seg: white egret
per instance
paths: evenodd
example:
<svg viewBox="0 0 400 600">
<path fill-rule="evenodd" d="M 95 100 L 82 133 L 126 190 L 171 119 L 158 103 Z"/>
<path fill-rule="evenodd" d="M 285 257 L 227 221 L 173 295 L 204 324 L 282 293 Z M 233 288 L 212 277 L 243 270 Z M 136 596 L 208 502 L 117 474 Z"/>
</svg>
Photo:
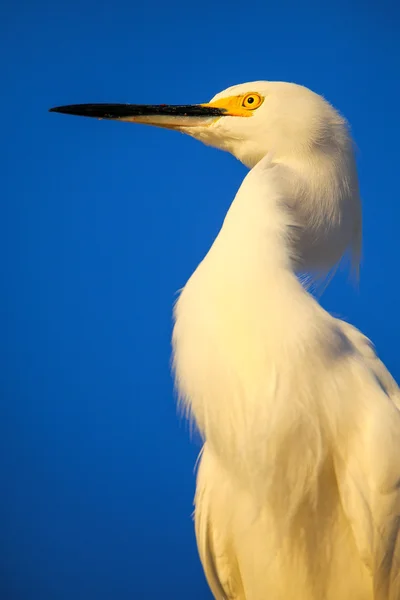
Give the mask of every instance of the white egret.
<svg viewBox="0 0 400 600">
<path fill-rule="evenodd" d="M 59 112 L 151 124 L 182 131 L 210 145 L 227 150 L 251 168 L 234 199 L 214 244 L 185 286 L 176 305 L 173 340 L 176 381 L 181 398 L 205 439 L 198 475 L 195 506 L 196 536 L 202 564 L 214 597 L 219 600 L 400 600 L 400 406 L 398 386 L 376 355 L 370 342 L 357 329 L 329 315 L 303 287 L 295 274 L 306 269 L 316 274 L 330 270 L 349 248 L 358 263 L 361 239 L 361 214 L 352 146 L 345 120 L 324 99 L 300 85 L 272 82 L 254 82 L 227 89 L 208 103 L 194 106 L 76 105 L 52 109 Z"/>
</svg>

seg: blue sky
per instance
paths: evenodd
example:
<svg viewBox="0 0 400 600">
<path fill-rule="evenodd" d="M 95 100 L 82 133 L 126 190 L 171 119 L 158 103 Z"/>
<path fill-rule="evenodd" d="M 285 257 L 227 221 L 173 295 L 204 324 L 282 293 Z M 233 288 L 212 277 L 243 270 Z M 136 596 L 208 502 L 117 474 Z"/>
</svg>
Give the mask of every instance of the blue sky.
<svg viewBox="0 0 400 600">
<path fill-rule="evenodd" d="M 0 47 L 2 60 L 1 229 L 1 309 L 0 313 L 1 403 L 0 596 L 8 600 L 210 599 L 197 556 L 191 517 L 194 482 L 193 468 L 200 444 L 190 440 L 187 424 L 177 417 L 170 373 L 171 308 L 177 293 L 210 246 L 246 170 L 236 159 L 177 133 L 145 127 L 49 114 L 50 106 L 84 102 L 192 103 L 206 101 L 225 86 L 261 79 L 294 81 L 308 86 L 331 101 L 349 119 L 358 148 L 358 163 L 364 210 L 364 256 L 359 289 L 352 287 L 341 272 L 322 298 L 325 308 L 353 322 L 372 338 L 393 375 L 400 379 L 398 299 L 399 147 L 400 39 L 396 32 L 400 9 L 394 3 L 339 0 L 334 2 L 286 1 L 154 2 L 76 0 L 52 2 L 22 0 L 5 6 L 0 24 Z"/>
</svg>

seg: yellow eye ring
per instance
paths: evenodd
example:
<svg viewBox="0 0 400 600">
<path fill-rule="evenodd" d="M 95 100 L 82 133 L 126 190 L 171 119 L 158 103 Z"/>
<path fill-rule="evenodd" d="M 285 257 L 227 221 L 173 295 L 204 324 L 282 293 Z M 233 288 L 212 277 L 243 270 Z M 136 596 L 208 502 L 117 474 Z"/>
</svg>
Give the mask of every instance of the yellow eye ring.
<svg viewBox="0 0 400 600">
<path fill-rule="evenodd" d="M 263 101 L 263 97 L 261 96 L 257 93 L 248 93 L 243 97 L 242 102 L 242 107 L 249 110 L 253 110 L 257 108 L 261 105 Z"/>
</svg>

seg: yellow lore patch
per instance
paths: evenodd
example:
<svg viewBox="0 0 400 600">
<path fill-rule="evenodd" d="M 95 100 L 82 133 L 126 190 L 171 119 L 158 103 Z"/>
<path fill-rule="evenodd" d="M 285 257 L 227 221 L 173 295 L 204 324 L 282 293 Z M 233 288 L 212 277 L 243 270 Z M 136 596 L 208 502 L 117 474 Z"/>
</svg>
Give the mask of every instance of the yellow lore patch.
<svg viewBox="0 0 400 600">
<path fill-rule="evenodd" d="M 251 92 L 238 96 L 232 96 L 218 99 L 218 100 L 208 103 L 202 104 L 199 106 L 219 108 L 227 110 L 224 116 L 236 116 L 249 117 L 253 115 L 253 111 L 259 107 L 263 103 L 264 99 L 261 95 L 255 92 Z"/>
</svg>

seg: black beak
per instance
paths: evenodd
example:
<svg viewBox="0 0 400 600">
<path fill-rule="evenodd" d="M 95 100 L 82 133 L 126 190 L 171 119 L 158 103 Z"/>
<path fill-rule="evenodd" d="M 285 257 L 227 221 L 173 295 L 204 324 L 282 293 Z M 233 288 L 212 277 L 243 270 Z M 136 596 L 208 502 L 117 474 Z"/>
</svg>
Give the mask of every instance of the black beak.
<svg viewBox="0 0 400 600">
<path fill-rule="evenodd" d="M 69 105 L 51 108 L 49 112 L 53 112 L 103 119 L 121 120 L 139 122 L 147 122 L 153 117 L 157 119 L 165 117 L 179 118 L 202 117 L 219 117 L 224 116 L 227 112 L 226 108 L 221 108 L 204 105 L 151 105 L 129 104 L 83 104 Z"/>
</svg>

